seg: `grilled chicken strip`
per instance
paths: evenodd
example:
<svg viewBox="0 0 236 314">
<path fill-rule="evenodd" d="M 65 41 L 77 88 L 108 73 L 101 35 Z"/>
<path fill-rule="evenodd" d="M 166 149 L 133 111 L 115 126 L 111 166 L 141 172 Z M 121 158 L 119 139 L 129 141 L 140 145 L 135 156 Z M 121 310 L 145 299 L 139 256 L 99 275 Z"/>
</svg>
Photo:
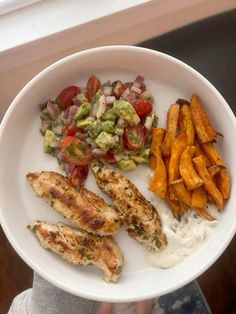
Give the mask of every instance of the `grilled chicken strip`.
<svg viewBox="0 0 236 314">
<path fill-rule="evenodd" d="M 91 264 L 103 270 L 104 272 L 104 280 L 108 282 L 112 281 L 116 282 L 121 271 L 123 263 L 123 257 L 119 247 L 112 236 L 96 236 L 82 231 L 76 230 L 68 226 L 61 223 L 55 224 L 42 221 L 33 221 L 27 226 L 38 238 L 42 246 L 46 249 L 48 249 L 58 254 L 67 261 L 75 265 L 87 265 Z"/>
<path fill-rule="evenodd" d="M 26 177 L 29 182 L 37 194 L 44 199 L 59 213 L 78 227 L 88 232 L 98 235 L 112 235 L 116 233 L 120 226 L 120 218 L 118 213 L 111 207 L 106 204 L 103 199 L 99 197 L 92 192 L 84 188 L 79 191 L 77 191 L 67 178 L 58 173 L 54 172 L 41 171 L 43 172 L 28 173 Z"/>
<path fill-rule="evenodd" d="M 103 163 L 99 162 L 94 162 L 92 165 L 92 170 L 96 178 L 96 181 L 100 189 L 108 195 L 113 200 L 113 204 L 121 214 L 123 222 L 130 236 L 132 237 L 152 250 L 157 250 L 165 248 L 167 244 L 166 237 L 162 230 L 162 225 L 158 214 L 154 206 L 148 201 L 144 197 L 132 183 L 121 173 L 105 167 Z"/>
</svg>

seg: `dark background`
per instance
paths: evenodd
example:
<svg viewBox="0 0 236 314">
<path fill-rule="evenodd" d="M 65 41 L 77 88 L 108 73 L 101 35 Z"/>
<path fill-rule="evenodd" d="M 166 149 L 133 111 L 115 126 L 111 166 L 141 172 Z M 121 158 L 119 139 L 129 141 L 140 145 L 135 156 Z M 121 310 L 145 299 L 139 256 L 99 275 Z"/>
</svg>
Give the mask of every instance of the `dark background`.
<svg viewBox="0 0 236 314">
<path fill-rule="evenodd" d="M 139 44 L 138 46 L 154 49 L 171 55 L 187 63 L 206 77 L 220 92 L 226 100 L 234 112 L 236 112 L 236 9 L 229 12 L 204 20 Z M 217 313 L 236 313 L 236 238 L 235 236 L 228 248 L 216 263 L 197 280 L 200 285 L 213 314 Z M 32 271 L 17 255 L 13 250 L 4 235 L 0 226 L 0 314 L 6 313 L 15 295 L 32 286 Z"/>
<path fill-rule="evenodd" d="M 223 96 L 234 111 L 235 114 L 236 110 L 236 10 L 235 10 L 198 22 L 153 39 L 144 42 L 137 45 L 144 47 L 160 51 L 171 55 L 177 58 L 191 66 L 198 71 L 210 81 L 219 91 Z"/>
</svg>

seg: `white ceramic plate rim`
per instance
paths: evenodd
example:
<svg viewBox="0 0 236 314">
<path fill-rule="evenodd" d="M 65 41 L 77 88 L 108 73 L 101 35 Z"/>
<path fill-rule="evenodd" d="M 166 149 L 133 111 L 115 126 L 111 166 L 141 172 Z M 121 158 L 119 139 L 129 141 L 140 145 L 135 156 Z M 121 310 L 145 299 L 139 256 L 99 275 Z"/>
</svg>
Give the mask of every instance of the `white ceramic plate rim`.
<svg viewBox="0 0 236 314">
<path fill-rule="evenodd" d="M 119 46 L 116 45 L 112 46 L 107 46 L 89 49 L 74 54 L 66 57 L 54 63 L 42 71 L 31 80 L 18 94 L 8 109 L 4 117 L 0 126 L 0 144 L 4 131 L 5 125 L 7 124 L 12 112 L 19 101 L 36 81 L 46 76 L 48 72 L 66 62 L 83 55 L 90 54 L 95 54 L 100 51 L 111 51 L 114 49 L 122 51 L 129 50 L 135 51 L 139 50 L 149 54 L 158 55 L 165 59 L 175 62 L 194 74 L 196 76 L 202 81 L 220 98 L 225 110 L 228 111 L 232 124 L 236 124 L 234 114 L 222 96 L 212 84 L 205 78 L 195 70 L 186 64 L 179 60 L 166 54 L 160 52 L 145 48 L 130 46 Z M 59 282 L 49 275 L 40 267 L 35 263 L 31 259 L 17 244 L 14 237 L 8 227 L 7 221 L 5 221 L 3 213 L 4 209 L 0 206 L 0 221 L 3 229 L 8 239 L 15 250 L 24 261 L 41 276 L 56 286 L 71 293 L 82 297 L 99 301 L 124 302 L 142 300 L 158 296 L 155 291 L 143 293 L 132 298 L 129 296 L 120 298 L 119 296 L 115 297 L 106 296 L 102 297 L 87 293 L 83 294 L 80 290 L 79 295 L 77 290 L 64 285 L 63 282 Z M 175 284 L 170 288 L 162 291 L 162 294 L 166 294 L 185 285 L 199 276 L 213 264 L 220 256 L 224 251 L 232 239 L 236 231 L 236 224 L 228 233 L 224 240 L 215 254 L 190 276 Z"/>
</svg>

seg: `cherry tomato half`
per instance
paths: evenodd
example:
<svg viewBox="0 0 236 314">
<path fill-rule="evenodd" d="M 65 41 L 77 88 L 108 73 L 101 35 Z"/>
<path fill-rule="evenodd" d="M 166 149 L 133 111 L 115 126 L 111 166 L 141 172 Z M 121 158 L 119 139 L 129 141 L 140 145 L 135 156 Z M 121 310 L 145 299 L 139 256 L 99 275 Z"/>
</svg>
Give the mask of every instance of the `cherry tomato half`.
<svg viewBox="0 0 236 314">
<path fill-rule="evenodd" d="M 92 75 L 88 80 L 86 87 L 86 96 L 89 101 L 93 100 L 92 99 L 92 98 L 100 88 L 101 87 L 101 83 L 99 79 L 94 75 Z"/>
<path fill-rule="evenodd" d="M 126 82 L 120 87 L 119 92 L 119 94 L 122 95 L 126 89 L 130 87 L 131 85 L 132 87 L 132 82 Z"/>
<path fill-rule="evenodd" d="M 148 100 L 141 98 L 133 105 L 136 111 L 140 118 L 141 117 L 145 116 L 151 113 L 152 111 L 152 105 Z"/>
<path fill-rule="evenodd" d="M 60 140 L 60 146 L 61 152 L 65 162 L 73 164 L 79 166 L 86 165 L 91 161 L 92 157 L 91 150 L 87 143 L 79 139 L 72 136 L 68 136 Z"/>
<path fill-rule="evenodd" d="M 67 136 L 74 136 L 76 132 L 77 133 L 78 131 L 78 133 L 82 133 L 83 135 L 84 131 L 84 130 L 80 128 L 79 129 L 76 125 L 72 124 L 67 124 L 69 125 L 65 125 L 65 127 L 63 129 L 63 133 Z"/>
<path fill-rule="evenodd" d="M 136 125 L 138 126 L 129 126 L 125 128 L 123 138 L 124 144 L 128 149 L 133 150 L 137 150 L 143 147 L 145 140 L 145 129 L 143 125 L 141 124 Z"/>
<path fill-rule="evenodd" d="M 115 163 L 116 163 L 116 160 L 114 156 L 115 152 L 115 151 L 111 149 L 112 150 L 108 150 L 103 158 L 104 158 L 104 160 L 108 163 L 112 163 L 110 164 Z"/>
<path fill-rule="evenodd" d="M 68 176 L 69 179 L 74 186 L 82 186 L 84 183 L 88 175 L 89 169 L 88 165 L 82 165 L 80 166 L 75 166 L 72 171 Z"/>
<path fill-rule="evenodd" d="M 62 90 L 56 98 L 55 102 L 59 104 L 60 108 L 63 110 L 67 108 L 68 106 L 72 104 L 72 100 L 80 90 L 78 86 L 71 85 L 73 86 L 69 86 Z"/>
</svg>

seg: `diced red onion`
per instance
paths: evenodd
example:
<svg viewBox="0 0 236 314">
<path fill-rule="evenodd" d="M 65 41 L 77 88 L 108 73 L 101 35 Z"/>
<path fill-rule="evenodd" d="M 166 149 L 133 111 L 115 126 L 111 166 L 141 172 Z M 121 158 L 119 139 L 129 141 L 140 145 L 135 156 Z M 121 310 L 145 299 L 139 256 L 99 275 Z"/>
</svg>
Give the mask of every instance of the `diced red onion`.
<svg viewBox="0 0 236 314">
<path fill-rule="evenodd" d="M 69 117 L 74 117 L 75 113 L 76 114 L 78 107 L 79 106 L 73 105 L 69 108 Z"/>
<path fill-rule="evenodd" d="M 76 106 L 80 106 L 82 104 L 81 100 L 76 97 L 74 97 L 73 100 L 72 100 L 74 105 Z"/>
<path fill-rule="evenodd" d="M 145 121 L 144 125 L 149 132 L 151 129 L 154 118 L 154 115 L 150 116 L 147 116 Z"/>
<path fill-rule="evenodd" d="M 134 83 L 134 87 L 135 85 L 137 88 L 141 88 L 139 87 L 143 84 L 144 80 L 144 77 L 139 75 L 135 78 L 133 85 Z"/>
<path fill-rule="evenodd" d="M 114 135 L 114 140 L 117 142 L 119 142 L 119 136 L 118 135 Z"/>
<path fill-rule="evenodd" d="M 123 92 L 122 97 L 124 100 L 127 100 L 127 97 L 130 93 L 130 89 L 128 88 Z"/>
<path fill-rule="evenodd" d="M 131 89 L 132 91 L 138 94 L 141 94 L 142 92 L 142 90 L 134 85 L 131 87 Z"/>
<path fill-rule="evenodd" d="M 42 120 L 41 129 L 40 127 L 40 132 L 44 135 L 46 131 L 50 126 L 51 125 L 51 121 L 49 120 Z"/>
<path fill-rule="evenodd" d="M 114 96 L 106 96 L 106 103 L 109 104 L 113 104 L 116 99 L 116 97 Z"/>
<path fill-rule="evenodd" d="M 102 89 L 104 93 L 105 96 L 110 96 L 112 93 L 112 86 L 110 86 L 104 85 Z"/>
<path fill-rule="evenodd" d="M 136 102 L 136 100 L 138 96 L 135 92 L 131 92 L 131 93 L 127 95 L 126 100 L 131 103 L 133 103 L 135 100 Z"/>
<path fill-rule="evenodd" d="M 48 101 L 54 102 L 53 101 L 49 99 L 43 103 L 40 103 L 39 106 L 40 110 L 42 110 L 46 108 L 47 106 Z"/>
<path fill-rule="evenodd" d="M 120 126 L 124 125 L 124 121 L 125 122 L 122 118 L 119 118 L 117 122 L 118 125 Z"/>
<path fill-rule="evenodd" d="M 92 153 L 93 157 L 97 158 L 101 158 L 105 156 L 106 152 L 106 151 L 103 150 L 98 148 L 94 148 L 92 151 Z"/>
<path fill-rule="evenodd" d="M 96 145 L 92 138 L 87 138 L 86 141 L 92 148 L 92 149 L 97 147 L 96 146 Z M 89 132 L 89 131 L 88 130 L 88 132 Z"/>
<path fill-rule="evenodd" d="M 52 131 L 58 135 L 61 135 L 62 133 L 63 126 L 61 125 L 56 125 L 58 126 L 54 126 L 52 129 Z"/>
<path fill-rule="evenodd" d="M 78 139 L 85 140 L 86 139 L 86 135 L 80 132 L 76 132 L 75 135 L 75 137 L 80 138 Z"/>
<path fill-rule="evenodd" d="M 63 118 L 67 120 L 69 117 L 69 113 L 70 107 L 67 107 L 64 111 Z"/>
<path fill-rule="evenodd" d="M 60 111 L 58 104 L 57 104 L 54 102 L 50 100 L 48 100 L 47 105 L 47 109 L 49 116 L 53 119 L 54 119 L 59 115 Z"/>
</svg>

